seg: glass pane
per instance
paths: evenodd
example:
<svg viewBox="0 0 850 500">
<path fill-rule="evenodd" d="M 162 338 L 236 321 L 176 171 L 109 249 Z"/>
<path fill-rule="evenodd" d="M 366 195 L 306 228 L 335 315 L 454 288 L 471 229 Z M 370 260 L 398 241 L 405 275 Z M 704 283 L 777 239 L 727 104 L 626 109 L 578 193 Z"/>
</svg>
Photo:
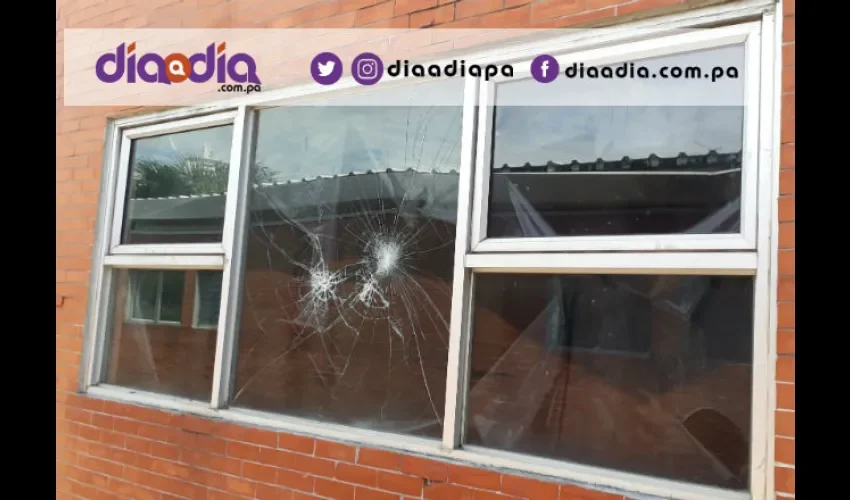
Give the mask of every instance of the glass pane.
<svg viewBox="0 0 850 500">
<path fill-rule="evenodd" d="M 157 305 L 159 290 L 159 271 L 132 271 L 131 276 L 131 291 L 128 296 L 128 317 L 135 320 L 150 321 L 155 321 L 157 318 Z"/>
<path fill-rule="evenodd" d="M 457 96 L 457 106 L 427 106 L 427 93 L 418 89 L 410 107 L 299 106 L 260 111 L 253 193 L 233 404 L 376 430 L 440 437 L 442 428 L 453 265 L 461 123 L 462 80 L 441 83 Z"/>
<path fill-rule="evenodd" d="M 160 304 L 160 322 L 180 322 L 182 317 L 184 290 L 184 283 L 185 273 L 182 271 L 162 271 L 162 284 Z"/>
<path fill-rule="evenodd" d="M 748 488 L 752 370 L 753 279 L 744 277 L 573 275 L 506 275 L 485 274 L 475 276 L 471 369 L 465 443 L 665 478 L 743 490 Z"/>
<path fill-rule="evenodd" d="M 491 188 L 487 232 L 489 237 L 523 237 L 740 233 L 740 219 L 744 105 L 729 105 L 734 99 L 714 99 L 706 104 L 681 99 L 673 105 L 663 105 L 658 98 L 641 103 L 641 96 L 657 90 L 638 79 L 619 82 L 634 96 L 615 105 L 607 105 L 601 97 L 584 104 L 557 95 L 577 95 L 595 81 L 561 78 L 544 85 L 530 79 L 500 84 L 496 88 L 491 169 Z M 701 55 L 666 57 L 639 62 L 654 70 L 666 65 L 693 65 L 697 60 L 743 68 L 744 47 L 730 47 Z M 671 94 L 694 82 L 667 80 Z M 743 88 L 742 76 L 732 86 Z"/>
<path fill-rule="evenodd" d="M 127 201 L 122 232 L 122 243 L 128 244 L 221 242 L 231 143 L 232 126 L 228 125 L 134 140 L 132 144 Z"/>
<path fill-rule="evenodd" d="M 107 359 L 104 382 L 135 389 L 206 401 L 211 397 L 212 381 L 216 344 L 216 334 L 210 330 L 193 328 L 187 316 L 182 316 L 182 304 L 188 304 L 184 283 L 186 278 L 186 271 L 167 271 L 113 270 L 116 279 L 113 321 L 108 330 Z M 124 311 L 130 274 L 141 276 L 158 276 L 161 272 L 163 276 L 162 311 L 163 319 L 177 323 L 140 323 L 126 320 Z"/>
<path fill-rule="evenodd" d="M 198 327 L 213 328 L 217 327 L 220 308 L 222 279 L 222 271 L 199 271 L 197 275 L 197 321 L 196 323 Z"/>
</svg>

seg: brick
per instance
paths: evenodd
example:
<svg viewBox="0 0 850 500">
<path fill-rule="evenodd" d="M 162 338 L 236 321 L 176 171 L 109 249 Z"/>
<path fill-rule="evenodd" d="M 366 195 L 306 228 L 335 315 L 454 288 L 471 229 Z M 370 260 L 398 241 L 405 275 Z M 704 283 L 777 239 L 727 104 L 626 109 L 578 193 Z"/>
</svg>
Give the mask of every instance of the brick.
<svg viewBox="0 0 850 500">
<path fill-rule="evenodd" d="M 242 474 L 242 470 L 243 462 L 234 458 L 205 453 L 195 450 L 183 449 L 181 456 L 181 461 L 191 466 L 210 470 L 221 473 L 237 476 Z"/>
<path fill-rule="evenodd" d="M 418 28 L 441 25 L 452 21 L 455 17 L 455 4 L 448 4 L 436 8 L 418 12 L 411 14 L 409 18 L 409 28 Z"/>
<path fill-rule="evenodd" d="M 256 485 L 255 498 L 262 500 L 290 500 L 292 497 L 292 491 L 265 484 L 259 483 Z"/>
<path fill-rule="evenodd" d="M 228 442 L 226 446 L 226 452 L 228 456 L 244 460 L 256 462 L 261 462 L 261 450 L 259 446 L 236 442 Z"/>
<path fill-rule="evenodd" d="M 472 28 L 505 29 L 520 26 L 524 27 L 530 25 L 530 16 L 531 10 L 530 6 L 525 6 L 517 8 L 510 9 L 484 15 L 478 18 L 472 18 L 478 20 L 477 25 L 468 27 Z"/>
<path fill-rule="evenodd" d="M 795 376 L 795 359 L 792 357 L 778 357 L 776 364 L 776 380 L 783 382 L 794 382 Z"/>
<path fill-rule="evenodd" d="M 427 500 L 473 500 L 474 494 L 474 490 L 460 486 L 446 483 L 433 483 L 423 488 L 423 498 Z"/>
<path fill-rule="evenodd" d="M 795 120 L 793 117 L 789 117 L 783 116 L 780 127 L 781 131 L 780 138 L 781 143 L 788 143 L 795 142 Z"/>
<path fill-rule="evenodd" d="M 314 490 L 317 495 L 336 500 L 354 500 L 354 486 L 322 478 L 316 478 Z"/>
<path fill-rule="evenodd" d="M 581 12 L 585 7 L 583 0 L 540 0 L 533 3 L 531 7 L 531 22 L 533 23 L 553 18 L 562 17 Z"/>
<path fill-rule="evenodd" d="M 777 353 L 781 355 L 795 354 L 795 334 L 794 330 L 786 329 L 780 329 L 777 333 Z"/>
<path fill-rule="evenodd" d="M 438 6 L 438 0 L 395 0 L 395 4 L 393 14 L 396 16 L 424 10 Z"/>
<path fill-rule="evenodd" d="M 608 18 L 614 17 L 616 14 L 615 8 L 607 8 L 598 10 L 578 13 L 579 14 L 570 15 L 547 21 L 534 25 L 535 28 L 542 29 L 562 28 L 573 27 L 588 26 Z"/>
<path fill-rule="evenodd" d="M 400 471 L 406 474 L 420 476 L 435 481 L 443 482 L 447 481 L 448 475 L 448 467 L 445 463 L 423 458 L 410 456 L 402 456 Z"/>
<path fill-rule="evenodd" d="M 786 383 L 777 383 L 777 408 L 782 409 L 795 410 L 795 388 L 794 384 Z"/>
<path fill-rule="evenodd" d="M 400 496 L 399 495 L 367 488 L 358 485 L 355 489 L 355 500 L 399 500 Z"/>
<path fill-rule="evenodd" d="M 360 26 L 391 18 L 395 15 L 395 2 L 391 0 L 356 11 L 354 21 L 355 26 Z"/>
<path fill-rule="evenodd" d="M 382 469 L 395 471 L 399 470 L 401 458 L 397 453 L 387 451 L 370 449 L 366 448 L 361 448 L 358 452 L 356 463 L 362 465 Z"/>
<path fill-rule="evenodd" d="M 269 447 L 277 447 L 279 436 L 276 432 L 235 425 L 229 425 L 223 426 L 220 430 L 216 430 L 216 426 L 213 425 L 210 429 L 211 432 L 215 432 L 219 436 L 226 439 L 254 444 Z"/>
<path fill-rule="evenodd" d="M 278 436 L 277 448 L 282 449 L 289 450 L 301 453 L 312 454 L 315 447 L 315 440 L 312 438 L 290 434 L 280 433 Z"/>
<path fill-rule="evenodd" d="M 376 470 L 364 467 L 342 463 L 338 463 L 336 466 L 335 477 L 341 481 L 367 486 L 377 486 L 378 476 Z"/>
<path fill-rule="evenodd" d="M 795 185 L 795 170 L 783 170 L 780 172 L 779 189 L 780 195 L 787 195 L 794 194 L 796 190 Z"/>
<path fill-rule="evenodd" d="M 795 43 L 791 43 L 782 47 L 782 63 L 783 67 L 791 66 L 795 66 Z"/>
<path fill-rule="evenodd" d="M 379 21 L 365 26 L 375 29 L 402 29 L 410 27 L 410 16 L 406 14 L 404 15 L 397 16 L 387 20 Z"/>
<path fill-rule="evenodd" d="M 474 495 L 474 500 L 512 500 L 518 498 L 498 493 L 480 490 L 475 490 Z"/>
<path fill-rule="evenodd" d="M 295 490 L 299 490 L 303 492 L 312 492 L 314 488 L 314 477 L 304 473 L 283 469 L 279 469 L 277 472 L 277 484 Z"/>
<path fill-rule="evenodd" d="M 775 411 L 775 431 L 777 436 L 795 437 L 795 412 L 791 411 Z"/>
<path fill-rule="evenodd" d="M 500 10 L 502 8 L 503 0 L 461 0 L 455 4 L 455 15 L 456 19 L 460 19 L 479 15 Z"/>
<path fill-rule="evenodd" d="M 795 470 L 793 469 L 782 467 L 775 467 L 775 488 L 778 493 L 787 493 L 791 494 L 795 493 Z"/>
<path fill-rule="evenodd" d="M 494 471 L 483 469 L 453 465 L 448 465 L 448 476 L 449 482 L 461 485 L 484 489 L 494 490 L 498 491 L 501 484 L 501 474 Z"/>
<path fill-rule="evenodd" d="M 350 446 L 343 444 L 326 441 L 317 440 L 315 444 L 315 456 L 325 458 L 347 462 L 354 462 L 356 455 L 356 449 Z"/>
<path fill-rule="evenodd" d="M 795 88 L 795 67 L 784 67 L 782 70 L 782 92 L 792 92 Z"/>
<path fill-rule="evenodd" d="M 795 276 L 780 276 L 778 279 L 778 301 L 793 301 L 795 298 Z"/>
<path fill-rule="evenodd" d="M 780 328 L 794 328 L 795 324 L 795 304 L 792 302 L 782 302 L 778 304 L 777 313 L 777 326 Z"/>
<path fill-rule="evenodd" d="M 793 169 L 795 166 L 795 144 L 783 144 L 780 149 L 780 169 Z"/>
<path fill-rule="evenodd" d="M 791 275 L 795 274 L 795 266 L 796 262 L 795 257 L 795 251 L 791 250 L 780 250 L 778 253 L 778 270 L 780 275 Z M 793 327 L 792 323 L 791 327 Z"/>
<path fill-rule="evenodd" d="M 330 477 L 334 477 L 335 467 L 335 463 L 332 461 L 323 459 L 319 459 L 307 456 L 302 456 L 295 459 L 290 466 L 294 470 L 317 476 Z"/>
<path fill-rule="evenodd" d="M 795 440 L 788 438 L 775 438 L 775 458 L 776 462 L 784 464 L 793 465 L 795 464 Z"/>
<path fill-rule="evenodd" d="M 617 15 L 623 16 L 633 14 L 640 12 L 648 12 L 653 10 L 671 6 L 681 4 L 683 0 L 637 0 L 637 1 L 622 5 L 617 5 Z"/>
<path fill-rule="evenodd" d="M 423 479 L 419 477 L 403 475 L 389 472 L 379 471 L 377 477 L 377 485 L 380 489 L 396 493 L 413 496 L 420 496 L 423 486 Z"/>
<path fill-rule="evenodd" d="M 249 462 L 243 463 L 242 473 L 245 477 L 259 482 L 274 483 L 277 481 L 277 469 L 273 467 Z"/>
<path fill-rule="evenodd" d="M 510 475 L 503 475 L 502 480 L 501 491 L 507 494 L 522 497 L 543 500 L 549 500 L 547 499 L 557 500 L 559 495 L 559 488 L 557 484 L 548 483 L 528 478 Z"/>
<path fill-rule="evenodd" d="M 619 4 L 627 3 L 630 0 L 587 0 L 587 10 L 594 10 L 613 6 Z"/>
</svg>

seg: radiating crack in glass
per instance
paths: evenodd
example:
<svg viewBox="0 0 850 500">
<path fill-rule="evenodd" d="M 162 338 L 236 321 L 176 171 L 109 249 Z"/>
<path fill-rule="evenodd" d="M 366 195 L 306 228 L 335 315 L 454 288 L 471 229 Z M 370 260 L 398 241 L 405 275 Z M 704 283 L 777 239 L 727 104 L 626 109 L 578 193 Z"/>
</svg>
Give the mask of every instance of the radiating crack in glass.
<svg viewBox="0 0 850 500">
<path fill-rule="evenodd" d="M 295 279 L 285 277 L 270 284 L 276 305 L 273 323 L 255 307 L 247 307 L 259 332 L 257 340 L 239 356 L 240 369 L 246 369 L 250 358 L 261 367 L 236 379 L 241 382 L 233 395 L 236 402 L 256 380 L 310 340 L 318 339 L 324 352 L 324 359 L 308 356 L 317 377 L 334 400 L 339 391 L 358 391 L 364 375 L 347 377 L 358 342 L 371 342 L 362 336 L 378 334 L 378 327 L 364 328 L 365 324 L 385 324 L 388 346 L 388 380 L 393 374 L 393 354 L 400 352 L 405 366 L 420 374 L 432 417 L 432 423 L 407 422 L 407 431 L 425 425 L 442 424 L 442 411 L 435 399 L 423 357 L 428 348 L 438 347 L 443 355 L 447 353 L 449 325 L 448 315 L 451 293 L 452 252 L 457 194 L 457 155 L 459 143 L 460 109 L 443 109 L 452 113 L 449 122 L 440 124 L 438 143 L 428 141 L 433 109 L 426 110 L 414 124 L 411 110 L 407 109 L 403 168 L 382 165 L 384 170 L 372 169 L 362 175 L 349 170 L 346 174 L 297 180 L 272 185 L 254 183 L 252 206 L 271 210 L 273 222 L 253 215 L 252 232 L 265 245 L 269 276 L 282 265 L 296 271 Z M 272 355 L 262 352 L 261 343 L 283 325 L 296 331 L 282 352 Z M 383 424 L 388 406 L 410 394 L 394 394 L 387 387 L 384 402 L 378 410 Z M 435 271 L 422 264 L 432 252 L 448 249 L 449 260 L 439 260 Z M 249 285 L 245 287 L 247 304 L 257 302 Z M 287 185 L 286 199 L 274 191 Z M 432 163 L 427 171 L 422 166 L 423 160 Z M 391 158 L 385 148 L 380 157 Z M 298 244 L 291 242 L 297 234 Z"/>
</svg>

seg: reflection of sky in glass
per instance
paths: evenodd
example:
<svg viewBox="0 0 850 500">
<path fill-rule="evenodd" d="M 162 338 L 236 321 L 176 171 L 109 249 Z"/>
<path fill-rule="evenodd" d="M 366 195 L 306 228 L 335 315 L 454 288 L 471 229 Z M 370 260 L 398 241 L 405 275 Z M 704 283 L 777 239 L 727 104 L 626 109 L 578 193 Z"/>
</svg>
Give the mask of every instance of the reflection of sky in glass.
<svg viewBox="0 0 850 500">
<path fill-rule="evenodd" d="M 263 111 L 260 118 L 256 160 L 276 173 L 278 181 L 300 179 L 305 177 L 335 175 L 372 170 L 401 170 L 406 169 L 446 171 L 459 168 L 460 146 L 461 109 L 446 107 L 393 108 L 389 107 L 362 108 L 342 107 L 316 108 L 299 106 Z"/>
<path fill-rule="evenodd" d="M 462 80 L 457 79 L 425 84 L 384 89 L 385 94 L 375 90 L 362 94 L 318 101 L 311 105 L 284 106 L 261 111 L 255 160 L 275 172 L 277 182 L 316 176 L 326 176 L 387 169 L 399 170 L 446 171 L 459 169 L 463 93 Z M 398 107 L 375 105 L 382 96 L 408 102 L 410 106 Z M 430 105 L 436 98 L 444 105 L 449 97 L 456 102 L 456 106 Z"/>
<path fill-rule="evenodd" d="M 699 66 L 704 73 L 716 66 L 735 66 L 739 71 L 739 79 L 719 82 L 667 79 L 569 79 L 562 77 L 546 85 L 529 80 L 499 84 L 497 90 L 493 164 L 498 167 L 505 164 L 516 166 L 526 163 L 541 165 L 549 161 L 564 163 L 574 161 L 587 162 L 602 158 L 608 161 L 624 158 L 645 158 L 652 154 L 664 157 L 675 156 L 683 152 L 689 155 L 704 154 L 713 149 L 720 153 L 736 152 L 742 149 L 743 127 L 743 87 L 744 50 L 742 44 L 722 48 L 630 62 L 648 67 L 652 74 L 664 66 Z"/>
<path fill-rule="evenodd" d="M 229 162 L 232 132 L 232 125 L 228 125 L 146 138 L 134 141 L 134 160 L 155 160 L 165 162 L 174 162 L 185 156 L 206 156 L 211 159 Z"/>
<path fill-rule="evenodd" d="M 589 162 L 601 157 L 607 161 L 619 160 L 625 156 L 635 159 L 655 154 L 661 157 L 671 157 L 683 152 L 689 155 L 704 154 L 713 149 L 720 153 L 738 152 L 742 147 L 743 107 L 716 108 L 704 107 L 567 107 L 555 108 L 533 107 L 498 107 L 496 113 L 493 164 L 497 167 L 504 165 L 518 166 L 528 162 L 534 165 L 542 165 L 549 161 L 564 163 L 573 161 Z"/>
</svg>

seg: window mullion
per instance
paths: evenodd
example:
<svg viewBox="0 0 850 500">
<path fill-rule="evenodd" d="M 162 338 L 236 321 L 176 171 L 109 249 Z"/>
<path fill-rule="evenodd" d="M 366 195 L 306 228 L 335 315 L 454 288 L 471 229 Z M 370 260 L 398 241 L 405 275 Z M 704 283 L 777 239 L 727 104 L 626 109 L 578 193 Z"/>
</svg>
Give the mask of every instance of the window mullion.
<svg viewBox="0 0 850 500">
<path fill-rule="evenodd" d="M 470 225 L 472 214 L 472 189 L 475 155 L 478 91 L 481 81 L 469 76 L 465 82 L 463 112 L 461 152 L 458 186 L 458 203 L 451 312 L 449 330 L 450 334 L 446 382 L 446 390 L 443 432 L 443 446 L 448 449 L 454 449 L 461 445 L 463 425 L 463 405 L 466 389 L 465 381 L 468 364 L 468 322 L 464 320 L 467 316 L 470 303 L 468 297 L 471 291 L 471 273 L 464 267 L 464 259 L 470 247 Z"/>
<path fill-rule="evenodd" d="M 235 345 L 237 337 L 238 320 L 241 304 L 244 261 L 244 250 L 246 243 L 245 229 L 249 208 L 248 199 L 249 195 L 252 147 L 254 136 L 255 113 L 244 106 L 240 106 L 235 119 L 230 162 L 231 168 L 229 176 L 223 233 L 223 243 L 225 254 L 220 297 L 220 305 L 211 404 L 212 408 L 221 408 L 227 406 L 231 391 Z"/>
</svg>

